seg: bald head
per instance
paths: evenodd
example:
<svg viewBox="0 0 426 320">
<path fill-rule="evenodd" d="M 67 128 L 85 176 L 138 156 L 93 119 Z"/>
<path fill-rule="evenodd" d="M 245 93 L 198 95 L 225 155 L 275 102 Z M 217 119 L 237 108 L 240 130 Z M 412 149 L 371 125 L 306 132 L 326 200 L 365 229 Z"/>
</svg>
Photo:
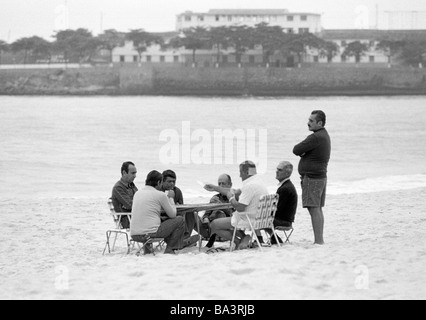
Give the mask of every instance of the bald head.
<svg viewBox="0 0 426 320">
<path fill-rule="evenodd" d="M 280 182 L 281 182 L 288 178 L 292 175 L 293 170 L 293 166 L 290 162 L 286 161 L 281 161 L 277 167 L 276 175 L 276 179 Z"/>
<path fill-rule="evenodd" d="M 218 179 L 218 186 L 225 188 L 231 188 L 232 186 L 232 181 L 231 177 L 227 174 L 222 174 Z"/>
</svg>

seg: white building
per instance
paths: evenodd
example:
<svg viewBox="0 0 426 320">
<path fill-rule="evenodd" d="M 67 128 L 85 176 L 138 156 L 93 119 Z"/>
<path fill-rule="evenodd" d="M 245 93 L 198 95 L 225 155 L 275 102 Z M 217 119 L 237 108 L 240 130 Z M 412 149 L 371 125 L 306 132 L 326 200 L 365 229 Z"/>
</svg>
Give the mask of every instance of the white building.
<svg viewBox="0 0 426 320">
<path fill-rule="evenodd" d="M 271 26 L 279 26 L 289 33 L 303 33 L 308 32 L 316 34 L 322 31 L 321 20 L 321 15 L 312 13 L 292 13 L 284 9 L 213 9 L 206 13 L 196 13 L 189 11 L 182 13 L 177 16 L 176 29 L 178 32 L 193 27 L 203 27 L 207 28 L 223 26 L 245 25 L 252 27 L 261 23 L 266 23 Z"/>
</svg>

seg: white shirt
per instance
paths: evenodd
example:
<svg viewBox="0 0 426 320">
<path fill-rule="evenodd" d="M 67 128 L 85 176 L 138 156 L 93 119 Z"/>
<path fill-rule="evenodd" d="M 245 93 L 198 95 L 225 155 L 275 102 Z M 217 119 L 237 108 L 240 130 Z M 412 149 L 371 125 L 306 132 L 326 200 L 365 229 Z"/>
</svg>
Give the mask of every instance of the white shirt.
<svg viewBox="0 0 426 320">
<path fill-rule="evenodd" d="M 238 202 L 247 206 L 246 210 L 242 213 L 236 212 L 233 215 L 231 222 L 232 226 L 236 227 L 236 226 L 248 228 L 250 227 L 247 218 L 248 216 L 253 222 L 256 216 L 259 202 L 261 197 L 269 193 L 267 188 L 264 183 L 258 175 L 255 175 L 242 182 L 244 183 L 241 189 L 242 192 L 239 198 Z"/>
<path fill-rule="evenodd" d="M 156 233 L 161 223 L 161 210 L 163 209 L 169 217 L 176 217 L 176 206 L 170 202 L 168 197 L 162 192 L 150 186 L 146 186 L 135 194 L 133 201 L 132 212 L 132 216 L 130 224 L 130 235 L 142 235 L 152 233 Z"/>
</svg>

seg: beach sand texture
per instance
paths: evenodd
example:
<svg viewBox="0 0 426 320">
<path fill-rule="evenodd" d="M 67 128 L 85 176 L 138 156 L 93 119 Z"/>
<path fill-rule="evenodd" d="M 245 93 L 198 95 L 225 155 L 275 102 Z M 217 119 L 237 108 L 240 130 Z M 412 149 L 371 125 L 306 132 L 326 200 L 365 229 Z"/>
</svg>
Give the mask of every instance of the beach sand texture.
<svg viewBox="0 0 426 320">
<path fill-rule="evenodd" d="M 161 254 L 137 257 L 134 251 L 129 255 L 125 254 L 124 239 L 119 239 L 115 252 L 102 256 L 105 240 L 105 231 L 112 226 L 105 199 L 78 199 L 2 200 L 2 231 L 0 235 L 0 299 L 246 299 L 250 300 L 271 299 L 426 299 L 426 293 L 426 218 L 423 207 L 426 192 L 426 188 L 376 193 L 330 195 L 325 210 L 326 223 L 325 234 L 326 246 L 312 246 L 313 238 L 309 213 L 299 206 L 292 243 L 280 248 L 274 246 L 261 252 L 256 249 L 212 254 L 198 253 L 196 247 L 175 256 Z M 223 246 L 229 243 L 218 243 Z"/>
</svg>

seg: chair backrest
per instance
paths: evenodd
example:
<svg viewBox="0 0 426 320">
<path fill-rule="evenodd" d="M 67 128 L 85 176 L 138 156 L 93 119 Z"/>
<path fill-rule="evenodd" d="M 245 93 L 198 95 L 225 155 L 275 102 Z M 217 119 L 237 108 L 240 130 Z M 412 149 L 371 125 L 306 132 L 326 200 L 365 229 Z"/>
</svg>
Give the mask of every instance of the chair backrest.
<svg viewBox="0 0 426 320">
<path fill-rule="evenodd" d="M 108 206 L 110 211 L 110 215 L 111 215 L 114 221 L 115 225 L 117 229 L 122 229 L 122 227 L 120 221 L 120 216 L 118 215 L 117 214 L 115 210 L 112 198 L 109 198 L 108 201 Z"/>
<path fill-rule="evenodd" d="M 261 196 L 259 203 L 255 220 L 253 226 L 255 230 L 263 229 L 272 228 L 276 213 L 279 196 L 278 194 L 273 194 L 269 195 Z"/>
</svg>

